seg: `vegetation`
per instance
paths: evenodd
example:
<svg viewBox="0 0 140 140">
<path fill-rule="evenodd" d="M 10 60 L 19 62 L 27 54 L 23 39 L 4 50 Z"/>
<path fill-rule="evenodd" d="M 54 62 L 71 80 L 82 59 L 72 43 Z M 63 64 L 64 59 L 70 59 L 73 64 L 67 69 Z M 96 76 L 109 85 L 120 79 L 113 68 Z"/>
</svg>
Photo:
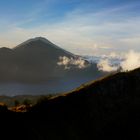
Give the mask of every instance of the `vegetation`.
<svg viewBox="0 0 140 140">
<path fill-rule="evenodd" d="M 127 72 L 117 73 L 108 77 L 92 82 L 81 87 L 74 91 L 59 96 L 51 97 L 43 97 L 35 104 L 25 112 L 19 113 L 15 113 L 11 112 L 11 115 L 14 119 L 11 121 L 5 118 L 4 119 L 5 120 L 4 124 L 1 123 L 1 128 L 5 127 L 5 122 L 8 123 L 8 127 L 16 126 L 16 133 L 22 134 L 24 132 L 22 139 L 47 140 L 80 140 L 91 139 L 95 140 L 104 139 L 111 139 L 115 140 L 128 139 L 140 139 L 140 85 L 140 69 L 133 70 L 135 71 Z M 6 129 L 9 133 L 13 132 L 12 139 L 19 139 L 15 133 L 15 130 L 10 129 L 10 132 Z M 1 132 L 5 131 L 2 128 Z"/>
<path fill-rule="evenodd" d="M 6 104 L 2 103 L 0 103 L 0 113 L 4 112 L 8 112 L 8 109 Z"/>
<path fill-rule="evenodd" d="M 21 105 L 23 104 L 25 100 L 29 100 L 31 104 L 36 104 L 37 102 L 42 96 L 38 95 L 40 96 L 23 95 L 18 95 L 20 96 L 15 96 L 11 97 L 7 96 L 0 96 L 0 102 L 4 103 L 5 104 L 9 107 L 11 107 Z"/>
<path fill-rule="evenodd" d="M 15 106 L 19 106 L 20 104 L 21 103 L 17 100 L 14 101 Z"/>
</svg>

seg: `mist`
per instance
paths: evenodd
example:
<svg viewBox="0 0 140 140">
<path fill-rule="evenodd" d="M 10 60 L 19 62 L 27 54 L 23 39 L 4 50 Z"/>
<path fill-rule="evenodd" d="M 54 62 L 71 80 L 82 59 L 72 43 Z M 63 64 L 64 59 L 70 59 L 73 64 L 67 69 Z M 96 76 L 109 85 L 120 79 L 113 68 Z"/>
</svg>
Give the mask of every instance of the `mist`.
<svg viewBox="0 0 140 140">
<path fill-rule="evenodd" d="M 105 58 L 104 57 L 100 57 L 100 59 L 97 63 L 98 70 L 100 71 L 111 72 L 116 71 L 120 69 L 122 70 L 120 71 L 129 71 L 137 68 L 140 67 L 140 52 L 137 52 L 133 50 L 129 50 L 128 52 L 124 53 L 124 55 L 120 55 L 119 58 L 117 54 L 116 60 L 115 58 L 111 58 L 111 55 Z M 115 61 L 115 64 L 114 62 Z"/>
<path fill-rule="evenodd" d="M 65 69 L 69 69 L 72 67 L 70 66 L 75 66 L 80 69 L 86 68 L 87 66 L 87 65 L 84 59 L 80 58 L 75 59 L 73 58 L 69 58 L 65 56 L 60 56 L 59 58 L 59 62 L 57 64 L 60 66 L 64 66 Z"/>
<path fill-rule="evenodd" d="M 137 68 L 140 67 L 140 52 L 135 52 L 134 50 L 130 50 L 126 55 L 125 53 L 125 60 L 121 62 L 121 64 L 120 65 L 123 70 L 123 71 L 132 70 Z"/>
<path fill-rule="evenodd" d="M 119 66 L 116 66 L 112 65 L 108 59 L 104 59 L 106 60 L 100 60 L 98 64 L 97 63 L 98 70 L 107 72 L 116 71 L 117 71 L 118 67 Z"/>
</svg>

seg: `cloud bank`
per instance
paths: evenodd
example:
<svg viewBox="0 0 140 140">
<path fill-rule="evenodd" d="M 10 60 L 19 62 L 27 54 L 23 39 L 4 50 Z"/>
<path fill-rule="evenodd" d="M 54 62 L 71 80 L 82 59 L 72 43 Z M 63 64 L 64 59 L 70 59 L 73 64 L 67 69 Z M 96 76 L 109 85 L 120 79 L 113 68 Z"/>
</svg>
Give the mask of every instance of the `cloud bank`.
<svg viewBox="0 0 140 140">
<path fill-rule="evenodd" d="M 86 68 L 87 66 L 86 62 L 84 62 L 86 61 L 81 58 L 80 57 L 76 59 L 72 58 L 69 58 L 65 56 L 60 56 L 59 58 L 59 62 L 57 64 L 60 66 L 64 66 L 65 69 L 69 69 L 72 67 L 70 66 L 75 66 L 80 69 Z"/>
<path fill-rule="evenodd" d="M 136 50 L 140 50 L 139 46 L 140 44 L 140 28 L 138 28 L 140 24 L 140 19 L 139 12 L 135 12 L 135 16 L 131 16 L 130 12 L 134 13 L 134 10 L 131 9 L 138 5 L 134 3 L 126 5 L 118 5 L 107 7 L 102 8 L 102 6 L 99 8 L 94 2 L 90 3 L 85 2 L 83 5 L 79 4 L 74 8 L 67 11 L 62 14 L 64 15 L 60 17 L 58 16 L 52 16 L 58 13 L 54 13 L 55 9 L 52 8 L 56 0 L 43 0 L 47 2 L 39 4 L 37 3 L 32 10 L 29 5 L 28 14 L 23 13 L 23 17 L 21 18 L 15 19 L 9 15 L 1 17 L 0 26 L 0 47 L 9 47 L 11 48 L 28 39 L 34 37 L 38 36 L 42 36 L 47 38 L 54 43 L 71 52 L 76 54 L 83 55 L 108 54 L 108 52 L 115 51 L 124 51 L 128 50 L 133 47 Z M 61 6 L 62 2 L 58 2 L 60 5 L 56 7 Z M 18 15 L 17 13 L 14 15 Z"/>
<path fill-rule="evenodd" d="M 140 67 L 140 52 L 135 52 L 134 50 L 130 50 L 130 51 L 126 53 L 122 56 L 120 56 L 121 59 L 117 62 L 119 63 L 114 63 L 113 65 L 113 61 L 112 63 L 110 58 L 107 58 L 103 59 L 101 58 L 102 59 L 98 62 L 97 66 L 100 71 L 104 71 L 109 72 L 116 71 L 120 69 L 122 70 L 120 71 L 129 71 L 137 68 Z"/>
<path fill-rule="evenodd" d="M 107 55 L 97 56 L 84 57 L 84 59 L 80 57 L 78 58 L 69 58 L 65 56 L 60 56 L 57 64 L 60 66 L 64 66 L 65 69 L 69 69 L 73 66 L 78 67 L 76 68 L 82 69 L 86 68 L 88 65 L 85 60 L 92 64 L 93 63 L 97 63 L 97 67 L 99 71 L 109 72 L 118 71 L 129 71 L 137 68 L 140 67 L 140 52 L 137 52 L 133 50 L 131 50 L 127 52 L 119 55 L 114 52 L 111 52 L 110 55 L 106 56 Z"/>
<path fill-rule="evenodd" d="M 124 61 L 122 61 L 120 65 L 124 71 L 128 70 L 132 70 L 136 68 L 140 67 L 140 53 L 138 52 L 136 52 L 132 50 L 131 50 L 126 54 L 125 55 L 124 59 L 125 57 Z"/>
<path fill-rule="evenodd" d="M 118 66 L 115 66 L 110 63 L 108 59 L 104 59 L 106 60 L 100 60 L 98 64 L 97 65 L 98 69 L 101 71 L 109 72 L 113 71 L 117 71 L 118 70 Z"/>
</svg>

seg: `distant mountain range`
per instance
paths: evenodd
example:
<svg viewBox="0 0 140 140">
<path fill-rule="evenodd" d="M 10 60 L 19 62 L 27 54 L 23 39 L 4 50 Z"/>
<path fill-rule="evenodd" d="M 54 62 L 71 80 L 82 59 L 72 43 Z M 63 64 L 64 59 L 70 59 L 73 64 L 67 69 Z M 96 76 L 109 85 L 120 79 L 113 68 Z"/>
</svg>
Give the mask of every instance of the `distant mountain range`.
<svg viewBox="0 0 140 140">
<path fill-rule="evenodd" d="M 50 87 L 55 89 L 56 88 L 57 89 L 52 91 L 56 93 L 69 90 L 79 86 L 79 85 L 91 80 L 96 79 L 106 74 L 107 73 L 99 72 L 95 63 L 90 64 L 89 62 L 80 56 L 75 55 L 63 49 L 52 43 L 48 40 L 42 37 L 35 37 L 37 38 L 30 39 L 24 42 L 12 49 L 6 48 L 5 47 L 1 48 L 0 49 L 0 82 L 1 84 L 6 83 L 10 83 L 31 84 L 39 84 L 44 83 L 49 84 Z M 64 58 L 63 57 L 67 59 L 66 62 L 73 61 L 77 61 L 72 63 L 70 63 L 68 68 L 66 70 L 65 62 L 64 63 L 64 64 L 59 65 L 59 61 L 64 61 L 66 61 L 60 58 Z M 84 68 L 80 68 L 75 65 L 79 64 L 80 59 L 82 61 L 82 65 L 86 65 L 86 67 Z M 48 89 L 47 93 L 52 92 L 49 88 Z"/>
</svg>

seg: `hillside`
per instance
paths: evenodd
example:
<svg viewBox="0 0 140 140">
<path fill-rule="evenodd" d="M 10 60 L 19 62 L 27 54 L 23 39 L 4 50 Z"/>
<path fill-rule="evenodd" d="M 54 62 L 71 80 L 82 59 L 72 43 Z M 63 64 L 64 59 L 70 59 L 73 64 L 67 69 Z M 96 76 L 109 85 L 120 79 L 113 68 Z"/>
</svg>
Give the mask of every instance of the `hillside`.
<svg viewBox="0 0 140 140">
<path fill-rule="evenodd" d="M 65 82 L 68 78 L 69 80 L 76 77 L 74 76 L 77 75 L 77 79 L 81 77 L 85 78 L 87 77 L 87 79 L 91 80 L 90 77 L 91 76 L 95 80 L 99 75 L 103 75 L 98 70 L 95 64 L 84 69 L 77 68 L 77 67 L 73 65 L 69 66 L 72 68 L 66 70 L 64 65 L 58 65 L 59 61 L 60 61 L 60 57 L 65 57 L 69 59 L 73 59 L 77 60 L 78 58 L 82 58 L 82 57 L 73 54 L 59 47 L 48 40 L 42 37 L 35 37 L 37 38 L 30 39 L 20 44 L 14 48 L 13 49 L 9 49 L 4 47 L 0 49 L 0 66 L 1 64 L 0 71 L 0 82 L 6 81 L 9 82 L 31 83 L 35 83 L 46 82 L 53 80 L 58 80 L 58 81 L 63 78 Z M 88 65 L 89 63 L 85 60 L 83 59 L 83 62 Z M 90 76 L 87 76 L 86 76 L 89 72 Z M 84 82 L 86 82 L 85 79 Z"/>
<path fill-rule="evenodd" d="M 61 67 L 56 66 L 60 56 L 74 57 L 74 55 L 58 47 L 46 39 L 41 37 L 36 37 L 38 38 L 30 39 L 24 42 L 12 49 L 4 48 L 0 48 L 0 66 L 1 64 L 0 71 L 1 71 L 0 76 L 6 77 L 7 75 L 7 71 L 5 70 L 10 70 L 9 74 L 14 76 L 9 76 L 8 75 L 9 79 L 0 79 L 1 83 L 3 80 L 19 82 L 31 83 L 36 82 L 38 83 L 44 81 L 48 81 L 49 77 L 54 78 L 60 77 L 64 71 Z M 59 72 L 62 71 L 63 71 L 63 72 Z"/>
<path fill-rule="evenodd" d="M 14 113 L 10 112 L 12 119 L 9 119 L 9 117 L 5 117 L 4 120 L 6 119 L 6 123 L 10 126 L 8 132 L 12 132 L 12 138 L 18 139 L 17 134 L 22 135 L 22 132 L 24 132 L 22 139 L 47 140 L 67 140 L 74 140 L 97 139 L 106 138 L 115 140 L 122 139 L 133 139 L 140 138 L 140 85 L 140 68 L 130 72 L 126 72 L 118 73 L 85 85 L 76 90 L 66 94 L 48 99 L 47 98 L 39 102 L 34 106 L 29 109 L 27 113 Z M 1 126 L 2 131 L 7 131 L 5 124 Z M 17 129 L 11 130 L 12 125 L 16 126 Z M 1 120 L 3 120 L 2 115 L 1 116 Z M 14 133 L 16 130 L 16 134 Z"/>
<path fill-rule="evenodd" d="M 63 73 L 65 76 L 65 72 L 62 67 L 58 67 L 57 62 L 59 61 L 59 57 L 62 56 L 71 57 L 75 57 L 74 54 L 68 52 L 55 45 L 46 39 L 41 37 L 37 37 L 37 38 L 27 40 L 13 49 L 15 53 L 16 60 L 15 61 L 17 65 L 18 69 L 15 76 L 16 76 L 19 81 L 28 82 L 44 82 L 54 78 L 61 77 Z"/>
<path fill-rule="evenodd" d="M 80 56 L 78 56 L 67 51 L 54 44 L 48 40 L 42 37 L 35 37 L 37 38 L 30 39 L 20 44 L 13 49 L 9 49 L 4 47 L 0 49 L 0 95 L 6 95 L 10 96 L 17 95 L 29 95 L 48 94 L 65 92 L 77 87 L 84 83 L 101 77 L 107 73 L 99 71 L 95 63 L 91 64 L 86 60 Z M 71 60 L 75 64 L 65 64 Z M 82 68 L 78 65 L 81 65 L 85 68 Z M 33 88 L 32 85 L 36 85 Z M 32 90 L 36 88 L 36 91 Z M 12 89 L 9 92 L 8 89 Z"/>
</svg>

